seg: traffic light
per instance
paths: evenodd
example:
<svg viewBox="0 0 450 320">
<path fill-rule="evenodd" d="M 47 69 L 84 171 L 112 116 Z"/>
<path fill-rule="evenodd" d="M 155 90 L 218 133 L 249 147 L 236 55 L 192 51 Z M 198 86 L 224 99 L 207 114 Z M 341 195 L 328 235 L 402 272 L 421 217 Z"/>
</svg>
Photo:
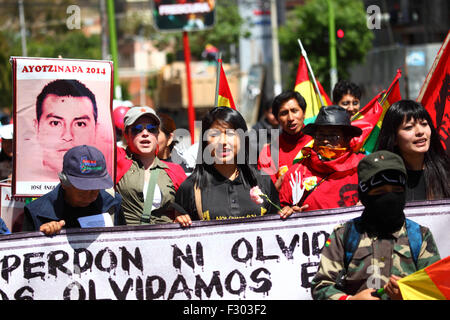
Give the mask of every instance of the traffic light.
<svg viewBox="0 0 450 320">
<path fill-rule="evenodd" d="M 336 37 L 337 43 L 335 44 L 339 47 L 343 43 L 344 39 L 344 31 L 342 29 L 338 29 L 336 32 Z"/>
</svg>

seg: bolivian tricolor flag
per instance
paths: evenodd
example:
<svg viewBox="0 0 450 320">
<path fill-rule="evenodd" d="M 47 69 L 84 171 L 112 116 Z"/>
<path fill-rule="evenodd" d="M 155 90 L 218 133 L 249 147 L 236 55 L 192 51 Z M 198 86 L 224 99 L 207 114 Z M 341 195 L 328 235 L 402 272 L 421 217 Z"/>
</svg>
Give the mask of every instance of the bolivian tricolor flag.
<svg viewBox="0 0 450 320">
<path fill-rule="evenodd" d="M 236 109 L 232 95 L 228 83 L 225 72 L 224 71 L 222 65 L 222 60 L 218 58 L 218 62 L 220 66 L 220 73 L 219 84 L 218 95 L 217 106 L 220 107 L 225 106 L 230 107 L 234 109 Z"/>
<path fill-rule="evenodd" d="M 352 118 L 351 125 L 358 127 L 362 130 L 362 134 L 360 136 L 352 138 L 350 142 L 350 146 L 354 152 L 365 151 L 365 148 L 363 147 L 369 140 L 375 127 L 376 127 L 383 112 L 383 107 L 380 105 L 379 100 L 385 92 L 381 92 L 376 96 L 365 106 L 355 114 Z"/>
<path fill-rule="evenodd" d="M 294 90 L 300 93 L 305 99 L 307 104 L 304 123 L 305 125 L 313 121 L 318 114 L 321 107 L 322 107 L 319 96 L 317 95 L 312 82 L 309 77 L 308 72 L 306 61 L 303 55 L 300 58 L 296 77 L 295 88 Z M 327 106 L 332 104 L 331 100 L 323 89 L 323 87 L 317 79 L 317 85 L 322 97 L 322 99 Z"/>
<path fill-rule="evenodd" d="M 381 115 L 379 118 L 377 123 L 374 127 L 370 135 L 366 140 L 363 147 L 366 151 L 370 153 L 374 151 L 378 138 L 384 116 L 386 112 L 392 104 L 402 99 L 401 96 L 399 84 L 399 80 L 401 77 L 401 71 L 399 68 L 395 77 L 388 89 L 386 93 L 385 92 L 381 99 L 382 111 Z M 352 119 L 352 123 L 355 117 L 357 117 L 358 113 Z"/>
<path fill-rule="evenodd" d="M 450 300 L 450 278 L 449 274 L 450 266 L 450 256 L 449 256 L 423 269 L 416 272 L 397 281 L 403 298 L 405 300 Z"/>
</svg>

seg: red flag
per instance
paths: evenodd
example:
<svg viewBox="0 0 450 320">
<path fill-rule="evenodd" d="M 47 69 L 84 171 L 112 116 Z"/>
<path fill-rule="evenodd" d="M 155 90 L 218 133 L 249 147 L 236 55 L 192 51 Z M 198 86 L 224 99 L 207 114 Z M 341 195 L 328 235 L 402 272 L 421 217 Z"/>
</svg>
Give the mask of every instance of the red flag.
<svg viewBox="0 0 450 320">
<path fill-rule="evenodd" d="M 450 279 L 449 275 L 450 265 L 450 256 L 447 257 L 436 262 L 427 267 L 401 279 L 398 282 L 401 293 L 404 300 L 450 300 Z"/>
<path fill-rule="evenodd" d="M 441 141 L 448 155 L 450 155 L 450 71 L 450 31 L 446 37 L 443 44 L 438 52 L 430 71 L 428 74 L 420 91 L 417 101 L 421 103 L 429 113 L 434 125 L 440 136 Z"/>
<path fill-rule="evenodd" d="M 383 117 L 384 119 L 384 114 L 390 106 L 391 105 L 396 102 L 402 99 L 399 84 L 399 80 L 401 77 L 401 69 L 397 69 L 397 73 L 394 79 L 388 89 L 386 94 L 383 98 L 383 106 L 384 108 Z M 379 120 L 382 121 L 382 119 Z"/>
<path fill-rule="evenodd" d="M 364 150 L 367 146 L 365 145 L 368 141 L 368 139 L 371 134 L 376 126 L 383 112 L 383 107 L 380 105 L 379 100 L 383 93 L 381 92 L 375 97 L 355 115 L 352 119 L 352 125 L 359 127 L 363 131 L 361 135 L 357 137 L 352 138 L 350 144 L 352 149 L 356 152 L 360 150 L 364 146 Z"/>
<path fill-rule="evenodd" d="M 381 127 L 384 116 L 386 112 L 392 104 L 402 99 L 399 84 L 399 80 L 401 77 L 401 70 L 398 68 L 397 73 L 389 87 L 387 91 L 384 91 L 376 96 L 377 100 L 381 95 L 383 95 L 380 103 L 382 107 L 378 120 L 375 124 L 369 136 L 364 138 L 365 142 L 364 143 L 363 149 L 368 152 L 372 152 L 375 151 L 376 144 Z M 355 115 L 353 119 L 357 119 L 357 115 L 363 111 L 367 106 Z M 372 103 L 376 103 L 372 100 L 368 105 L 368 106 Z M 373 104 L 371 105 L 377 105 Z"/>
<path fill-rule="evenodd" d="M 222 66 L 222 60 L 218 58 L 218 62 L 220 65 L 220 75 L 219 82 L 218 99 L 217 106 L 225 106 L 233 108 L 231 109 L 236 109 L 233 98 L 231 93 L 226 76 L 226 75 Z"/>
</svg>

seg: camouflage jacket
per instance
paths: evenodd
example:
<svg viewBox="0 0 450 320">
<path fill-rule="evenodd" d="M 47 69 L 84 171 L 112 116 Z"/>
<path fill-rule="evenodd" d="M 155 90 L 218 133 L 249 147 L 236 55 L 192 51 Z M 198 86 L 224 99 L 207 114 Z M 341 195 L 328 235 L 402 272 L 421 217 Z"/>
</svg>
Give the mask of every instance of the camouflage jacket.
<svg viewBox="0 0 450 320">
<path fill-rule="evenodd" d="M 338 275 L 344 268 L 344 236 L 345 224 L 341 224 L 334 229 L 322 250 L 318 271 L 312 281 L 312 297 L 316 300 L 322 300 L 326 299 L 337 300 L 344 295 L 353 295 L 365 289 L 370 288 L 378 289 L 382 287 L 388 282 L 391 275 L 404 277 L 428 266 L 440 259 L 439 253 L 431 232 L 427 227 L 420 226 L 423 241 L 416 266 L 412 258 L 405 223 L 400 230 L 392 234 L 392 239 L 379 239 L 375 237 L 369 237 L 367 233 L 361 234 L 360 241 L 347 270 L 342 287 L 337 284 Z M 383 294 L 382 299 L 388 299 L 387 294 Z"/>
</svg>

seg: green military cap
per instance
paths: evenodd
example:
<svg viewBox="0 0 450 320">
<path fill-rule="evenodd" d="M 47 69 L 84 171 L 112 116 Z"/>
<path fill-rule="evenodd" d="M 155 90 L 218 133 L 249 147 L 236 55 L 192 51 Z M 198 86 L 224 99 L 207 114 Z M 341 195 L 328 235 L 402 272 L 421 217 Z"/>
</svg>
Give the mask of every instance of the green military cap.
<svg viewBox="0 0 450 320">
<path fill-rule="evenodd" d="M 370 154 L 363 158 L 359 163 L 357 168 L 358 178 L 359 182 L 366 182 L 377 174 L 383 171 L 391 170 L 400 171 L 406 178 L 407 174 L 406 169 L 402 158 L 398 155 L 389 151 L 385 150 L 381 150 Z"/>
</svg>

